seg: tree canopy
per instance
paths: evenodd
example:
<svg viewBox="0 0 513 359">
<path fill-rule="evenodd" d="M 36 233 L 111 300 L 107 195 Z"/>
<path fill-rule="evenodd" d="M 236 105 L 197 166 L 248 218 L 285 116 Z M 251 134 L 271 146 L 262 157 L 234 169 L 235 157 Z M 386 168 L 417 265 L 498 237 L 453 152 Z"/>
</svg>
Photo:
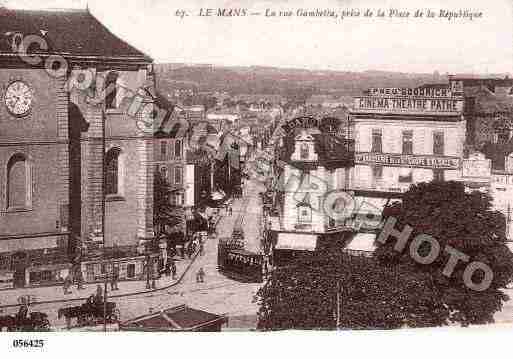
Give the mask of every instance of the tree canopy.
<svg viewBox="0 0 513 359">
<path fill-rule="evenodd" d="M 506 245 L 506 223 L 504 215 L 492 209 L 492 199 L 488 194 L 479 191 L 467 192 L 463 183 L 451 181 L 452 182 L 436 182 L 415 184 L 405 193 L 401 202 L 395 202 L 384 210 L 385 217 L 392 217 L 396 219 L 395 229 L 400 231 L 408 224 L 413 230 L 403 251 L 399 252 L 394 249 L 396 238 L 389 238 L 385 244 L 379 245 L 376 251 L 377 258 L 383 265 L 408 267 L 410 271 L 429 274 L 451 312 L 451 320 L 465 325 L 489 323 L 493 322 L 493 314 L 502 308 L 502 303 L 508 298 L 500 289 L 505 287 L 513 278 L 513 255 Z M 420 234 L 427 234 L 436 239 L 440 246 L 440 254 L 434 262 L 428 265 L 417 263 L 412 257 L 408 249 L 413 239 Z M 479 261 L 489 266 L 493 273 L 493 280 L 489 288 L 483 291 L 476 291 L 468 288 L 463 281 L 463 274 L 467 264 L 473 261 Z M 468 256 L 468 262 L 459 261 L 450 277 L 442 274 L 450 255 L 444 250 L 449 246 Z M 420 255 L 430 252 L 430 244 L 419 248 Z M 477 283 L 482 279 L 480 271 L 476 271 L 473 278 Z"/>
<path fill-rule="evenodd" d="M 262 330 L 282 329 L 391 328 L 437 326 L 458 323 L 462 325 L 491 323 L 495 312 L 499 311 L 507 297 L 501 290 L 511 281 L 513 274 L 513 255 L 505 244 L 505 217 L 500 213 L 493 210 L 490 195 L 480 192 L 466 192 L 463 184 L 456 182 L 433 182 L 413 185 L 404 195 L 402 202 L 396 202 L 385 209 L 384 216 L 395 220 L 394 229 L 400 233 L 408 224 L 413 230 L 400 253 L 394 247 L 398 240 L 392 236 L 383 244 L 379 244 L 373 257 L 355 257 L 333 248 L 307 255 L 295 262 L 293 266 L 277 268 L 254 298 L 259 303 L 258 328 Z M 409 248 L 415 237 L 420 234 L 431 235 L 440 245 L 440 254 L 431 264 L 419 264 L 411 255 Z M 463 279 L 466 266 L 472 261 L 479 261 L 489 266 L 493 272 L 493 280 L 487 289 L 478 291 L 468 288 Z M 469 257 L 466 261 L 459 260 L 450 276 L 443 273 L 450 255 L 444 250 L 448 245 Z M 423 243 L 418 249 L 418 254 L 424 256 L 430 252 L 430 243 Z M 474 281 L 480 282 L 480 271 L 475 271 L 472 277 Z"/>
<path fill-rule="evenodd" d="M 258 330 L 286 329 L 389 329 L 405 327 L 420 327 L 445 325 L 449 315 L 428 275 L 406 271 L 399 267 L 392 269 L 383 266 L 373 258 L 355 257 L 340 252 L 329 254 L 325 253 L 313 256 L 308 260 L 301 260 L 293 266 L 280 268 L 274 271 L 268 281 L 257 293 L 256 299 L 259 304 L 258 321 Z"/>
</svg>

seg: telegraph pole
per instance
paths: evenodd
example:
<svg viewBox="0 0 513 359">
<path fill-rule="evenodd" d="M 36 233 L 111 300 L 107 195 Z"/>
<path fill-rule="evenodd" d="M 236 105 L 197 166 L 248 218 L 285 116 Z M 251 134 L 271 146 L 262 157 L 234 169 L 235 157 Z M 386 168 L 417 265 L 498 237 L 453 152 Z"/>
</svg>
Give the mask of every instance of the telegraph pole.
<svg viewBox="0 0 513 359">
<path fill-rule="evenodd" d="M 104 286 L 104 296 L 103 315 L 103 329 L 105 333 L 107 330 L 107 288 L 108 274 L 105 279 Z"/>
<path fill-rule="evenodd" d="M 338 330 L 340 327 L 340 282 L 338 279 L 337 284 L 336 302 L 337 304 L 336 312 L 336 329 Z"/>
</svg>

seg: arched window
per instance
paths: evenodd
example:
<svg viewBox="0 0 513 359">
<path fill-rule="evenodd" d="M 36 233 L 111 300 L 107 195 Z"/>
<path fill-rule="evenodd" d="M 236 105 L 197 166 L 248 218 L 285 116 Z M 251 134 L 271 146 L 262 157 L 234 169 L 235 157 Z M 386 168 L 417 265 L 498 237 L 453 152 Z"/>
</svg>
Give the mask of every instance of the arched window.
<svg viewBox="0 0 513 359">
<path fill-rule="evenodd" d="M 117 72 L 109 72 L 105 80 L 105 99 L 106 109 L 112 109 L 117 108 L 117 81 L 119 76 Z"/>
<path fill-rule="evenodd" d="M 300 145 L 300 157 L 303 161 L 304 160 L 309 158 L 309 148 L 308 144 L 304 143 Z"/>
<path fill-rule="evenodd" d="M 31 173 L 29 163 L 23 154 L 15 154 L 9 159 L 7 166 L 7 208 L 12 209 L 25 209 L 30 207 L 31 203 Z"/>
<path fill-rule="evenodd" d="M 112 148 L 107 152 L 105 160 L 105 191 L 106 195 L 116 195 L 120 194 L 121 173 L 120 158 L 121 153 L 120 149 L 116 148 Z"/>
</svg>

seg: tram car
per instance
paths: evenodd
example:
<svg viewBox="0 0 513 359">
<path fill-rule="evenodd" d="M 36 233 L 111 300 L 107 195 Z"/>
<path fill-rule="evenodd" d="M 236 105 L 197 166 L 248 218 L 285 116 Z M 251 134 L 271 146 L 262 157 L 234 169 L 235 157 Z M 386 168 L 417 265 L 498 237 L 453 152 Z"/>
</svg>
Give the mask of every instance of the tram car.
<svg viewBox="0 0 513 359">
<path fill-rule="evenodd" d="M 241 282 L 250 283 L 261 283 L 263 280 L 263 255 L 242 249 L 225 249 L 225 251 L 219 255 L 218 267 L 220 272 L 226 276 Z"/>
</svg>

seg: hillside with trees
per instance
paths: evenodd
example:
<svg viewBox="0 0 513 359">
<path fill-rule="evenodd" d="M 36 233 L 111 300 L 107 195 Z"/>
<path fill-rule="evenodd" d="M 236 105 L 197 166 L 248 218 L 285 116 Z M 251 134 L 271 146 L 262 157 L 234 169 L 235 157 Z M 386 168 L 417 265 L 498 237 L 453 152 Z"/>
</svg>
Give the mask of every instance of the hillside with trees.
<svg viewBox="0 0 513 359">
<path fill-rule="evenodd" d="M 155 65 L 159 90 L 164 93 L 169 93 L 177 89 L 192 89 L 197 92 L 225 91 L 231 94 L 277 94 L 288 97 L 297 96 L 297 92 L 303 92 L 307 95 L 315 94 L 356 95 L 371 87 L 415 87 L 426 83 L 441 82 L 447 82 L 447 78 L 438 74 L 435 70 L 434 74 L 416 74 L 393 72 L 375 71 L 355 72 L 290 69 L 258 66 L 244 67 L 228 67 L 205 65 L 163 64 Z"/>
</svg>

